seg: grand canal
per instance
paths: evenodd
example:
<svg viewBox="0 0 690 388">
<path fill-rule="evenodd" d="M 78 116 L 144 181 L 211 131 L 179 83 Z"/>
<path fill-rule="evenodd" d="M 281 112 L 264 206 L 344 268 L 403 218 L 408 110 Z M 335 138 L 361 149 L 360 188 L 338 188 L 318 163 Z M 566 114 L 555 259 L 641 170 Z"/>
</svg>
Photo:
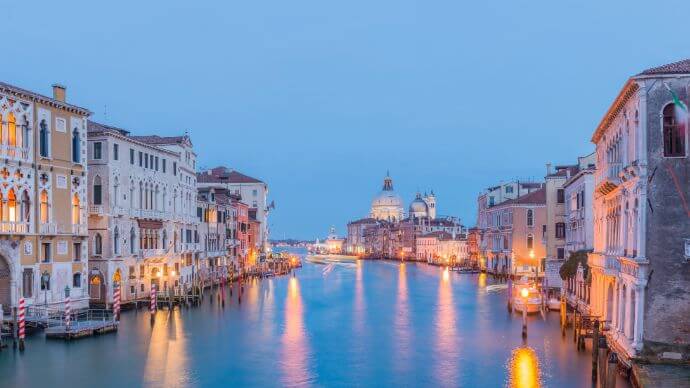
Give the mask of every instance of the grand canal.
<svg viewBox="0 0 690 388">
<path fill-rule="evenodd" d="M 0 354 L 0 381 L 6 386 L 29 387 L 68 386 L 72 387 L 149 386 L 293 386 L 297 385 L 334 386 L 520 386 L 590 386 L 591 357 L 575 350 L 571 335 L 561 339 L 557 313 L 529 317 L 529 335 L 525 344 L 521 337 L 521 317 L 507 313 L 505 306 L 505 291 L 491 287 L 492 281 L 485 275 L 458 274 L 422 264 L 361 261 L 328 266 L 307 262 L 294 276 L 255 281 L 247 285 L 240 305 L 237 299 L 237 285 L 223 308 L 216 298 L 206 298 L 202 306 L 172 312 L 160 311 L 152 328 L 146 310 L 124 312 L 119 333 L 79 340 L 68 343 L 45 340 L 41 334 L 31 337 L 24 353 L 4 351 Z"/>
</svg>

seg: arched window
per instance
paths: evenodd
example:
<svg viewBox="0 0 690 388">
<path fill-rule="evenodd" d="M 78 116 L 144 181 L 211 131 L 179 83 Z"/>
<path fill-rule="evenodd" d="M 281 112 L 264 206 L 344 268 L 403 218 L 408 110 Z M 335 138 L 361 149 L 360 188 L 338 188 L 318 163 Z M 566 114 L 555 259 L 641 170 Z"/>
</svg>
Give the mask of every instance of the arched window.
<svg viewBox="0 0 690 388">
<path fill-rule="evenodd" d="M 95 236 L 94 241 L 94 253 L 97 255 L 101 255 L 102 253 L 102 238 L 100 234 L 98 232 Z"/>
<path fill-rule="evenodd" d="M 80 201 L 78 196 L 76 193 L 73 195 L 72 204 L 72 223 L 75 225 L 80 224 Z"/>
<path fill-rule="evenodd" d="M 130 253 L 133 254 L 136 252 L 136 236 L 135 229 L 133 228 L 131 228 L 130 233 Z"/>
<path fill-rule="evenodd" d="M 18 218 L 16 203 L 16 197 L 15 193 L 13 189 L 11 189 L 8 193 L 7 208 L 8 206 L 7 215 L 7 221 L 13 222 L 17 222 Z"/>
<path fill-rule="evenodd" d="M 684 157 L 686 153 L 685 147 L 686 139 L 686 132 L 687 118 L 684 113 L 681 112 L 681 107 L 677 107 L 673 102 L 664 107 L 663 112 L 663 129 L 664 151 L 664 156 L 669 157 Z"/>
<path fill-rule="evenodd" d="M 532 227 L 534 224 L 534 216 L 533 211 L 532 209 L 528 209 L 527 212 L 527 226 Z"/>
<path fill-rule="evenodd" d="M 48 130 L 46 121 L 43 118 L 39 124 L 40 129 L 39 130 L 40 140 L 39 144 L 40 148 L 40 156 L 45 157 L 49 157 L 49 147 Z"/>
<path fill-rule="evenodd" d="M 162 235 L 162 249 L 167 250 L 167 234 L 166 230 L 163 230 Z"/>
<path fill-rule="evenodd" d="M 119 180 L 116 176 L 115 178 L 113 188 L 113 205 L 116 206 L 118 205 L 119 197 Z"/>
<path fill-rule="evenodd" d="M 73 274 L 73 288 L 81 288 L 81 273 L 79 272 Z"/>
<path fill-rule="evenodd" d="M 41 194 L 40 195 L 40 221 L 44 224 L 50 222 L 49 209 L 48 194 L 46 190 L 42 190 Z"/>
<path fill-rule="evenodd" d="M 93 188 L 93 201 L 94 205 L 102 205 L 102 185 L 100 176 L 96 176 L 94 179 Z"/>
<path fill-rule="evenodd" d="M 75 163 L 79 163 L 81 162 L 80 151 L 80 143 L 79 130 L 75 127 L 73 131 L 72 142 L 72 161 Z"/>
<path fill-rule="evenodd" d="M 532 234 L 529 234 L 527 237 L 527 249 L 531 250 L 532 248 L 533 250 L 533 244 L 534 238 Z"/>
<path fill-rule="evenodd" d="M 7 126 L 8 138 L 8 145 L 11 146 L 16 146 L 17 144 L 16 129 L 16 120 L 14 115 L 11 111 L 8 115 L 8 122 Z"/>
<path fill-rule="evenodd" d="M 21 203 L 21 218 L 23 222 L 30 222 L 30 216 L 31 212 L 30 205 L 30 201 L 28 191 L 25 190 L 22 194 Z"/>
<path fill-rule="evenodd" d="M 113 247 L 115 255 L 117 255 L 120 253 L 119 250 L 119 239 L 120 241 L 119 230 L 117 226 L 116 226 L 114 230 Z"/>
</svg>

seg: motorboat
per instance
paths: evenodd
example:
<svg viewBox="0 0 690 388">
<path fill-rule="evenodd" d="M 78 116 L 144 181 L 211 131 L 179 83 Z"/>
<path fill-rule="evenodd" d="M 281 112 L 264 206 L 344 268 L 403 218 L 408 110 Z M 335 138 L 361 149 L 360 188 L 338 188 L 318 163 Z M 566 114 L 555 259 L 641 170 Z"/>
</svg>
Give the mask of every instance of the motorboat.
<svg viewBox="0 0 690 388">
<path fill-rule="evenodd" d="M 521 312 L 525 309 L 527 313 L 536 313 L 541 310 L 543 302 L 543 297 L 541 291 L 534 282 L 529 281 L 524 276 L 522 280 L 518 281 L 513 285 L 512 294 L 512 304 L 514 311 Z M 522 294 L 526 291 L 526 297 Z"/>
<path fill-rule="evenodd" d="M 553 297 L 548 300 L 547 305 L 548 309 L 554 311 L 560 311 L 561 305 L 560 299 L 554 298 Z"/>
</svg>

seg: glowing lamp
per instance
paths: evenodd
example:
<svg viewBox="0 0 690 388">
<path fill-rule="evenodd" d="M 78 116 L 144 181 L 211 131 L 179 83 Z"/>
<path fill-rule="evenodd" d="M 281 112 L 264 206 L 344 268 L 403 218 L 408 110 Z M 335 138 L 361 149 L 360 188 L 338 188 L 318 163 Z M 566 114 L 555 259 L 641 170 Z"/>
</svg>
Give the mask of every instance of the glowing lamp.
<svg viewBox="0 0 690 388">
<path fill-rule="evenodd" d="M 529 290 L 528 292 L 527 288 L 522 288 L 520 293 L 523 298 L 527 298 L 529 294 Z"/>
</svg>

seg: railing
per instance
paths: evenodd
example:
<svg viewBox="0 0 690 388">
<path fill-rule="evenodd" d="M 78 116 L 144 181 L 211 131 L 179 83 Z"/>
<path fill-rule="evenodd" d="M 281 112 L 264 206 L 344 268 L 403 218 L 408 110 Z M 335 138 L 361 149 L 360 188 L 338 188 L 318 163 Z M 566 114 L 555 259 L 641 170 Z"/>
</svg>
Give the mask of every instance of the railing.
<svg viewBox="0 0 690 388">
<path fill-rule="evenodd" d="M 78 224 L 72 224 L 71 227 L 71 233 L 74 235 L 88 235 L 88 229 L 86 225 Z"/>
<path fill-rule="evenodd" d="M 40 223 L 39 230 L 40 234 L 53 235 L 57 234 L 57 224 L 55 223 Z"/>
<path fill-rule="evenodd" d="M 103 205 L 91 205 L 89 208 L 89 213 L 99 215 L 103 215 L 104 211 L 104 209 Z"/>
<path fill-rule="evenodd" d="M 29 149 L 24 147 L 7 145 L 0 145 L 0 157 L 5 158 L 25 160 L 29 160 Z"/>
<path fill-rule="evenodd" d="M 29 232 L 29 222 L 5 221 L 0 221 L 0 233 L 19 234 L 25 234 Z"/>
<path fill-rule="evenodd" d="M 166 250 L 164 249 L 140 249 L 139 251 L 142 258 L 146 259 L 147 258 L 163 256 L 166 252 Z"/>
<path fill-rule="evenodd" d="M 92 328 L 95 322 L 107 323 L 111 323 L 115 322 L 112 310 L 99 309 L 75 310 L 70 315 L 70 330 L 78 331 L 84 328 Z M 46 331 L 49 331 L 51 328 L 56 329 L 65 325 L 65 316 L 64 311 L 58 311 L 56 312 L 49 312 L 45 321 L 46 323 Z"/>
</svg>

